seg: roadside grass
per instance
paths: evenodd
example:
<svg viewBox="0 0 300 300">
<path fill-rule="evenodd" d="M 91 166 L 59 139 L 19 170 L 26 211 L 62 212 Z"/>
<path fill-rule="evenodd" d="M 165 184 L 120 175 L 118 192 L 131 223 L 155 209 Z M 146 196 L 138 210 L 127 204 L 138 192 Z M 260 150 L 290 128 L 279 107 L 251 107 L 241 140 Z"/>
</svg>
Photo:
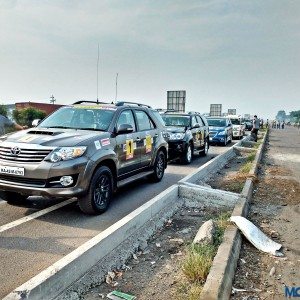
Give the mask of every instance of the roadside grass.
<svg viewBox="0 0 300 300">
<path fill-rule="evenodd" d="M 256 152 L 252 152 L 254 153 L 249 154 L 246 159 L 246 163 L 240 168 L 239 172 L 243 174 L 247 174 L 249 173 L 251 169 L 253 164 L 252 164 L 255 158 L 256 154 Z"/>
<path fill-rule="evenodd" d="M 214 240 L 213 244 L 192 244 L 187 247 L 187 253 L 182 265 L 182 271 L 185 277 L 186 282 L 182 283 L 178 290 L 178 299 L 188 299 L 190 300 L 199 299 L 200 293 L 208 275 L 219 246 L 223 239 L 224 233 L 226 228 L 229 223 L 228 220 L 230 216 L 230 212 L 226 212 L 221 214 L 214 220 L 216 229 L 214 236 Z"/>
</svg>

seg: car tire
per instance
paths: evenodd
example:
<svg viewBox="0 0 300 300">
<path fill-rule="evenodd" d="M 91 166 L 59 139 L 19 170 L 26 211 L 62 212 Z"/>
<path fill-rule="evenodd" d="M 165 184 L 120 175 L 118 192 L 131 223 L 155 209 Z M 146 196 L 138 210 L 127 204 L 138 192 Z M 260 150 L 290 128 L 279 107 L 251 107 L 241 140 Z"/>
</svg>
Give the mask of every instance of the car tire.
<svg viewBox="0 0 300 300">
<path fill-rule="evenodd" d="M 21 194 L 15 192 L 5 191 L 0 191 L 0 198 L 6 201 L 7 201 L 8 204 L 20 204 L 26 201 L 28 197 Z"/>
<path fill-rule="evenodd" d="M 161 181 L 164 175 L 166 163 L 166 157 L 163 151 L 158 151 L 157 155 L 156 156 L 153 168 L 154 171 L 153 174 L 151 174 L 150 178 L 152 182 L 157 182 Z"/>
<path fill-rule="evenodd" d="M 209 142 L 208 139 L 205 139 L 205 143 L 204 146 L 203 151 L 200 152 L 200 156 L 206 156 L 208 153 L 209 146 Z"/>
<path fill-rule="evenodd" d="M 182 163 L 186 164 L 190 164 L 192 162 L 193 152 L 193 147 L 191 143 L 189 143 L 184 154 L 181 159 Z"/>
<path fill-rule="evenodd" d="M 113 190 L 113 176 L 111 171 L 107 166 L 102 166 L 97 169 L 92 178 L 87 194 L 81 197 L 78 197 L 78 203 L 80 208 L 84 213 L 93 215 L 102 213 L 106 211 L 109 205 L 112 198 Z"/>
</svg>

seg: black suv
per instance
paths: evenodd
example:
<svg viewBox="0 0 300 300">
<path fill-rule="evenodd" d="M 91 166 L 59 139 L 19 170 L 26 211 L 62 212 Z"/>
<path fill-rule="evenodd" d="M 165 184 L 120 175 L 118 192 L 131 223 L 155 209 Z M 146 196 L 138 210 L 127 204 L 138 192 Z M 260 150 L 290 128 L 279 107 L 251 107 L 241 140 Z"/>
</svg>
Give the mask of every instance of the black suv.
<svg viewBox="0 0 300 300">
<path fill-rule="evenodd" d="M 199 154 L 204 156 L 207 154 L 209 147 L 209 130 L 207 121 L 205 117 L 196 112 L 182 113 L 170 111 L 160 113 L 165 123 L 166 128 L 169 133 L 169 137 L 168 141 L 169 147 L 169 160 L 178 159 L 187 164 L 191 163 L 194 152 L 198 152 Z"/>
<path fill-rule="evenodd" d="M 71 105 L 62 107 L 46 118 L 36 127 L 7 136 L 1 137 L 0 152 L 0 197 L 9 202 L 23 201 L 29 196 L 34 195 L 65 198 L 77 197 L 81 210 L 89 215 L 104 212 L 108 206 L 114 190 L 121 185 L 147 175 L 154 181 L 159 182 L 163 177 L 167 162 L 168 145 L 164 137 L 164 127 L 156 111 L 145 105 L 128 102 L 120 102 L 115 105 L 101 102 L 85 101 L 80 101 Z"/>
</svg>

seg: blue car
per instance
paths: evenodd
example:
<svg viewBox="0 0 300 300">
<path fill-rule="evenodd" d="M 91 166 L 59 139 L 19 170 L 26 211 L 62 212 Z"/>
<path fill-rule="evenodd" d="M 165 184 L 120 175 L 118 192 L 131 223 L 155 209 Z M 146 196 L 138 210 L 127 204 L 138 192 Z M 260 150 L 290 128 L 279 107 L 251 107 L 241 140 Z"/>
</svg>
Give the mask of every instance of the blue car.
<svg viewBox="0 0 300 300">
<path fill-rule="evenodd" d="M 221 144 L 225 146 L 229 143 L 231 143 L 233 138 L 233 127 L 230 119 L 225 117 L 208 117 L 207 119 L 209 127 L 210 135 L 210 143 L 213 144 Z"/>
</svg>

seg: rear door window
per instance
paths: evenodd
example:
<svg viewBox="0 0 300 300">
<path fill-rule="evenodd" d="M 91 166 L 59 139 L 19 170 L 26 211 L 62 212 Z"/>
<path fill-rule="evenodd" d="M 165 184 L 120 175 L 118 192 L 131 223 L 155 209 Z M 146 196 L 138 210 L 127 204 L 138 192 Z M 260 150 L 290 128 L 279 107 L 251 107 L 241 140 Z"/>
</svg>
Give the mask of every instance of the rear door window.
<svg viewBox="0 0 300 300">
<path fill-rule="evenodd" d="M 155 127 L 155 125 L 151 119 L 145 111 L 139 110 L 135 110 L 135 114 L 136 114 L 138 130 L 140 131 L 144 131 L 154 129 Z"/>
</svg>

